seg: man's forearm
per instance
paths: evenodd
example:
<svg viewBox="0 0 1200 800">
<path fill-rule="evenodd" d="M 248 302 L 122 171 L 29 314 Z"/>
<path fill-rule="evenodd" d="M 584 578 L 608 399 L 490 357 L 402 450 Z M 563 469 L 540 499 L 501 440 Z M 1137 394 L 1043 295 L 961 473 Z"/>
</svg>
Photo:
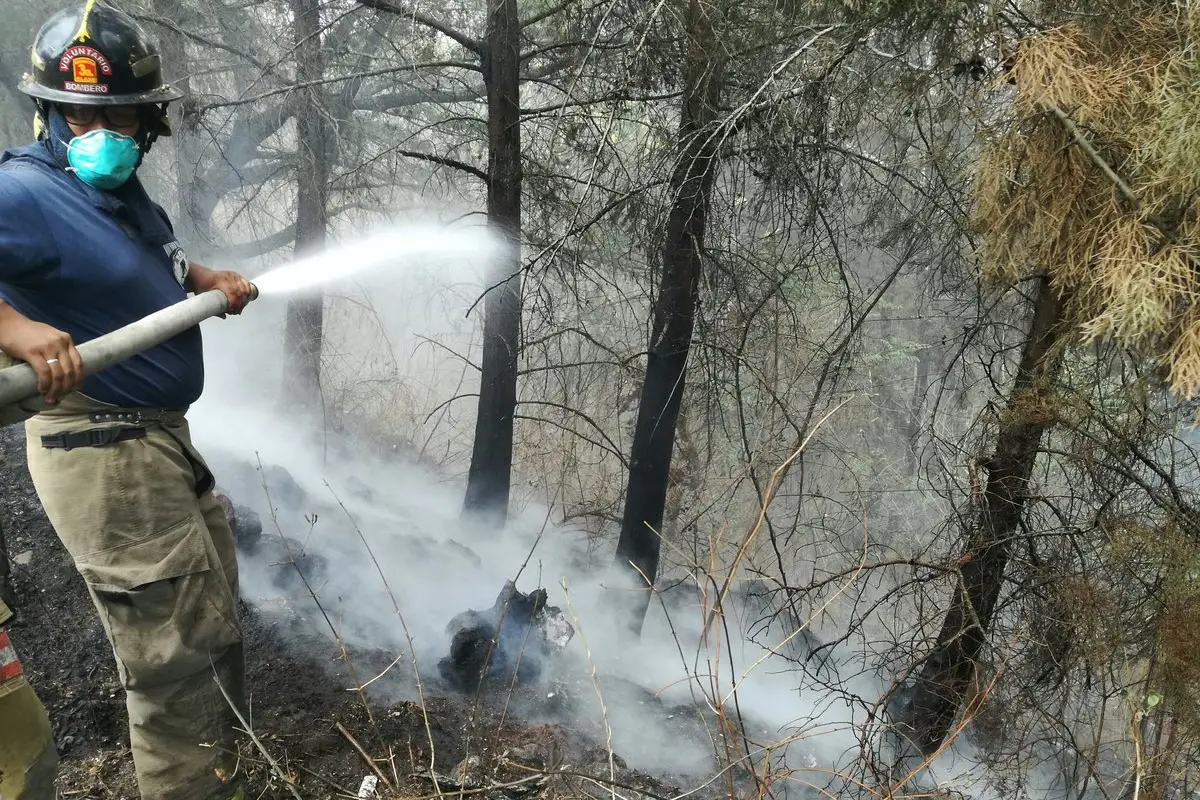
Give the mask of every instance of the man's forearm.
<svg viewBox="0 0 1200 800">
<path fill-rule="evenodd" d="M 212 270 L 202 265 L 193 262 L 189 265 L 187 275 L 184 282 L 184 287 L 187 291 L 198 293 L 206 290 L 212 286 Z"/>
<path fill-rule="evenodd" d="M 0 350 L 5 350 L 7 353 L 7 344 L 11 339 L 11 335 L 14 328 L 29 322 L 26 317 L 6 302 L 0 299 Z"/>
</svg>

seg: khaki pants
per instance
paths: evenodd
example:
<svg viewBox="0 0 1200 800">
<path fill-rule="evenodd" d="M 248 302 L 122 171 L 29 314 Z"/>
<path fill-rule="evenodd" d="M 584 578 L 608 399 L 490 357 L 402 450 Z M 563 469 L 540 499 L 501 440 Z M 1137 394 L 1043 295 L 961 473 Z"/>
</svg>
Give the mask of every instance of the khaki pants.
<svg viewBox="0 0 1200 800">
<path fill-rule="evenodd" d="M 142 800 L 206 800 L 231 797 L 235 793 L 236 743 L 233 726 L 239 725 L 218 685 L 244 710 L 244 674 L 241 627 L 237 615 L 238 574 L 232 533 L 222 507 L 210 491 L 197 498 L 198 474 L 207 474 L 207 467 L 192 446 L 183 413 L 160 414 L 161 421 L 148 423 L 145 438 L 69 450 L 44 448 L 40 436 L 129 424 L 90 422 L 88 412 L 113 410 L 75 394 L 26 422 L 28 464 L 34 484 L 48 517 L 86 583 L 111 644 L 126 695 L 133 758 Z"/>
<path fill-rule="evenodd" d="M 9 615 L 4 603 L 0 600 L 0 800 L 53 800 L 56 796 L 54 783 L 58 760 L 48 716 L 40 700 L 21 672 L 20 664 L 3 628 L 3 622 Z"/>
</svg>

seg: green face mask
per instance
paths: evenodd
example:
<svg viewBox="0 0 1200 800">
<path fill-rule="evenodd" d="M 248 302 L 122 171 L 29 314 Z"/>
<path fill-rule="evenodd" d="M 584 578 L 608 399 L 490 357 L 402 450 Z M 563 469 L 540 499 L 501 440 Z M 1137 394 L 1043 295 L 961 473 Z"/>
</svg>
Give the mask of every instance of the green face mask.
<svg viewBox="0 0 1200 800">
<path fill-rule="evenodd" d="M 98 189 L 111 189 L 121 186 L 131 177 L 140 159 L 140 150 L 134 138 L 105 129 L 98 129 L 73 138 L 67 145 L 67 158 L 71 168 L 82 181 Z"/>
</svg>

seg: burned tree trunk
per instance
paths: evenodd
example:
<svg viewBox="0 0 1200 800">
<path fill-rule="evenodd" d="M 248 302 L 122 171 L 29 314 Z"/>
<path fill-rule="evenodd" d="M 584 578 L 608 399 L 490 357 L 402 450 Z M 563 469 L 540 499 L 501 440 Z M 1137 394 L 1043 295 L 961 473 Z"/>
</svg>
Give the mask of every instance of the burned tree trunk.
<svg viewBox="0 0 1200 800">
<path fill-rule="evenodd" d="M 633 580 L 649 588 L 656 577 L 667 488 L 697 304 L 709 201 L 718 164 L 719 134 L 716 128 L 724 68 L 715 41 L 712 8 L 693 0 L 687 6 L 687 49 L 684 86 L 676 161 L 671 180 L 673 201 L 668 215 L 662 252 L 662 275 L 655 306 L 644 381 L 632 445 L 625 507 L 616 556 L 617 564 L 633 571 Z M 629 609 L 628 623 L 635 633 L 640 633 L 650 598 L 649 592 L 639 592 Z"/>
<path fill-rule="evenodd" d="M 1042 277 L 1035 302 L 1032 322 L 996 437 L 994 453 L 984 462 L 987 477 L 973 530 L 969 534 L 955 589 L 938 639 L 909 692 L 906 707 L 895 716 L 912 744 L 925 756 L 937 750 L 945 740 L 962 705 L 972 690 L 977 658 L 985 642 L 999 596 L 1012 543 L 1029 497 L 1029 483 L 1044 434 L 1052 427 L 1052 388 L 1060 369 L 1053 349 L 1063 333 L 1062 300 L 1047 278 Z"/>
<path fill-rule="evenodd" d="M 305 87 L 291 97 L 297 132 L 296 170 L 297 196 L 295 255 L 299 258 L 324 249 L 327 230 L 327 180 L 329 169 L 329 130 L 325 106 L 318 83 L 324 76 L 319 0 L 292 0 L 298 83 Z M 286 311 L 285 335 L 284 392 L 285 405 L 309 416 L 320 412 L 320 365 L 323 335 L 323 296 L 289 299 Z"/>
<path fill-rule="evenodd" d="M 488 220 L 493 231 L 504 238 L 511 247 L 492 269 L 485 301 L 484 340 L 476 427 L 464 505 L 466 510 L 505 518 L 509 504 L 521 314 L 520 254 L 522 173 L 520 132 L 519 66 L 520 25 L 516 0 L 489 0 L 487 38 L 481 49 L 484 80 L 488 99 Z"/>
</svg>

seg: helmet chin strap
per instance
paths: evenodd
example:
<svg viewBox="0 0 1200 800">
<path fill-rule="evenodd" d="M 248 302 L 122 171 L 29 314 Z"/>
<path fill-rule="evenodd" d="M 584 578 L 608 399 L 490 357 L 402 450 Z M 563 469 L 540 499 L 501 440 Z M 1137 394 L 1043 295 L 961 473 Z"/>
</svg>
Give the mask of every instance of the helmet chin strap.
<svg viewBox="0 0 1200 800">
<path fill-rule="evenodd" d="M 40 98 L 35 101 L 36 108 L 33 126 L 35 138 L 39 141 L 48 137 L 50 128 L 47 103 Z"/>
<path fill-rule="evenodd" d="M 163 103 L 147 107 L 147 113 L 143 116 L 142 129 L 136 137 L 144 155 L 149 152 L 154 142 L 159 138 L 162 128 L 170 124 L 166 121 L 169 103 Z"/>
</svg>

